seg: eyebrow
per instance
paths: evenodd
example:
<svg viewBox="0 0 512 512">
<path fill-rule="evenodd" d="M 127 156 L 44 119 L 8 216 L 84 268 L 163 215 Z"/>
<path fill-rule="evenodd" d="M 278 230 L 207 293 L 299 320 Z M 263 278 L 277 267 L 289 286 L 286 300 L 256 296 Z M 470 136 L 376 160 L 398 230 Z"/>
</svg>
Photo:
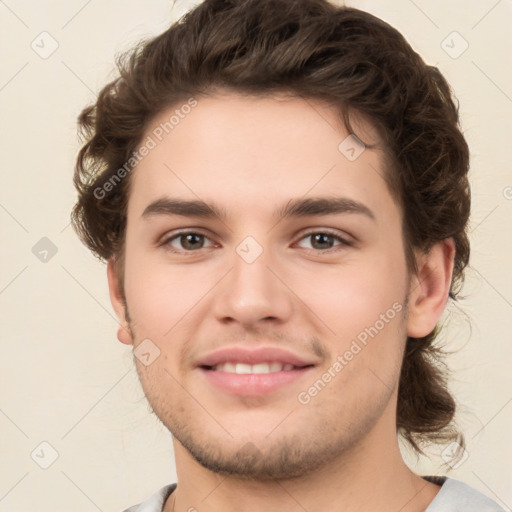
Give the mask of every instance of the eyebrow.
<svg viewBox="0 0 512 512">
<path fill-rule="evenodd" d="M 349 198 L 339 197 L 315 197 L 317 198 L 293 199 L 274 212 L 274 216 L 284 219 L 296 217 L 321 216 L 332 214 L 361 214 L 376 222 L 375 214 L 364 204 Z M 209 204 L 201 200 L 184 200 L 167 197 L 163 197 L 149 204 L 142 213 L 143 219 L 159 215 L 174 215 L 190 217 L 227 219 L 228 215 L 225 210 L 212 203 Z"/>
</svg>

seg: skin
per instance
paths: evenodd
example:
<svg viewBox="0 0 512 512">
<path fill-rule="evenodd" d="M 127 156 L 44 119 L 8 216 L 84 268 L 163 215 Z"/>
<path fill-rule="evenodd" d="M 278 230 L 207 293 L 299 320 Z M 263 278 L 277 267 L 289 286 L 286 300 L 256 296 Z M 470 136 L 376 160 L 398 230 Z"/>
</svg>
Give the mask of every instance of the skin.
<svg viewBox="0 0 512 512">
<path fill-rule="evenodd" d="M 172 433 L 179 486 L 165 505 L 165 512 L 195 509 L 202 511 L 331 511 L 333 502 L 345 511 L 368 510 L 412 512 L 425 510 L 440 488 L 420 478 L 406 466 L 399 452 L 396 430 L 396 402 L 400 368 L 407 335 L 420 338 L 433 330 L 445 307 L 453 270 L 454 244 L 450 239 L 436 245 L 426 254 L 417 251 L 418 274 L 408 275 L 401 230 L 402 214 L 384 179 L 383 151 L 366 148 L 356 160 L 350 162 L 337 148 L 348 135 L 331 106 L 318 101 L 283 96 L 255 97 L 226 92 L 198 99 L 198 104 L 133 170 L 128 206 L 124 276 L 117 275 L 113 258 L 107 263 L 111 301 L 120 321 L 119 340 L 135 347 L 148 338 L 161 352 L 148 367 L 134 358 L 145 394 L 156 414 Z M 256 397 L 233 396 L 213 388 L 194 365 L 199 357 L 230 343 L 246 347 L 279 346 L 316 361 L 315 371 L 272 393 Z M 281 219 L 273 212 L 294 198 L 345 197 L 364 204 L 373 212 L 375 220 L 357 212 Z M 364 329 L 372 325 L 397 302 L 402 308 L 307 405 L 296 398 L 326 372 Z M 175 215 L 141 215 L 149 204 L 164 197 L 213 202 L 224 209 L 228 217 L 208 219 Z M 253 263 L 247 263 L 235 250 L 247 236 L 252 236 L 264 251 Z M 370 123 L 356 117 L 356 133 L 368 141 L 379 142 Z M 181 228 L 206 236 L 189 240 L 172 236 Z M 173 113 L 175 106 L 155 117 L 146 135 Z M 327 237 L 318 242 L 312 234 L 328 231 L 350 243 Z M 125 297 L 120 291 L 123 278 Z"/>
</svg>

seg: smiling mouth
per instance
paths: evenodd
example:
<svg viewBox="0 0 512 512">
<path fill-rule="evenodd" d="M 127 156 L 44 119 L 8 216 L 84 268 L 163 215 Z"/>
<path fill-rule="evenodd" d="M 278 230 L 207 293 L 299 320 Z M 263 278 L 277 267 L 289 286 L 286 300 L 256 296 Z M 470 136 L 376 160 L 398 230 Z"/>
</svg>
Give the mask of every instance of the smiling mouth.
<svg viewBox="0 0 512 512">
<path fill-rule="evenodd" d="M 290 372 L 296 370 L 303 370 L 307 368 L 311 368 L 315 365 L 310 364 L 302 366 L 297 366 L 287 363 L 281 363 L 277 362 L 252 364 L 231 362 L 227 362 L 225 363 L 221 363 L 214 366 L 202 365 L 200 368 L 211 371 L 218 372 L 232 373 L 237 375 L 262 374 L 284 372 Z"/>
<path fill-rule="evenodd" d="M 257 362 L 253 364 L 232 360 L 230 361 L 221 361 L 214 365 L 202 365 L 198 366 L 207 381 L 216 388 L 231 395 L 249 397 L 259 397 L 276 391 L 304 378 L 315 365 L 314 364 L 294 365 L 289 362 L 269 361 Z"/>
<path fill-rule="evenodd" d="M 266 362 L 254 364 L 253 365 L 239 362 L 226 362 L 211 366 L 204 365 L 200 367 L 206 370 L 219 371 L 235 374 L 264 374 L 298 370 L 311 367 L 314 365 L 297 366 L 290 364 L 286 364 L 278 362 Z"/>
</svg>

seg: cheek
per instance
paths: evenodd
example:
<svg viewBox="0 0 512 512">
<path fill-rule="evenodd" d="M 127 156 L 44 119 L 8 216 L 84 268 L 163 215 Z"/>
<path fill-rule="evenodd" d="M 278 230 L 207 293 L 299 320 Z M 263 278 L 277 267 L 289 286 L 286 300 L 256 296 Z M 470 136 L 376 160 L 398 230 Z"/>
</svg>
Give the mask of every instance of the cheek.
<svg viewBox="0 0 512 512">
<path fill-rule="evenodd" d="M 145 337 L 158 339 L 163 341 L 187 327 L 199 310 L 203 312 L 206 297 L 219 278 L 218 273 L 212 266 L 191 264 L 185 265 L 167 264 L 161 261 L 133 251 L 130 258 L 126 262 L 125 285 L 126 295 L 131 316 L 135 323 L 134 327 L 138 338 Z M 216 270 L 221 271 L 221 276 L 226 271 L 222 268 Z"/>
<path fill-rule="evenodd" d="M 404 322 L 407 279 L 403 257 L 399 254 L 390 254 L 354 260 L 351 265 L 330 268 L 328 272 L 318 272 L 308 280 L 296 281 L 298 295 L 305 298 L 305 303 L 321 321 L 318 325 L 326 334 L 325 341 L 330 352 L 331 361 L 321 371 L 330 370 L 336 377 L 323 398 L 345 403 L 347 390 L 362 401 L 373 394 L 386 393 L 395 386 L 399 375 L 403 347 L 406 335 Z M 331 366 L 338 360 L 336 367 Z M 326 374 L 326 379 L 333 378 Z"/>
<path fill-rule="evenodd" d="M 125 286 L 127 300 L 131 317 L 135 324 L 138 337 L 147 337 L 156 336 L 160 337 L 174 325 L 174 317 L 178 315 L 184 304 L 188 288 L 184 287 L 178 274 L 174 275 L 170 274 L 169 269 L 159 266 L 148 266 L 143 258 L 137 258 L 137 254 L 132 254 L 132 258 L 126 261 Z"/>
<path fill-rule="evenodd" d="M 303 269 L 293 275 L 289 272 L 287 279 L 295 292 L 333 334 L 344 339 L 354 337 L 362 330 L 378 321 L 382 314 L 395 318 L 397 311 L 403 309 L 407 283 L 404 262 L 391 256 L 377 256 L 374 257 L 357 258 L 345 265 L 318 267 L 310 271 Z"/>
<path fill-rule="evenodd" d="M 324 310 L 322 319 L 336 335 L 325 336 L 325 342 L 328 347 L 330 358 L 310 381 L 311 387 L 303 390 L 319 410 L 331 410 L 333 415 L 342 412 L 348 417 L 362 417 L 378 403 L 384 406 L 398 383 L 406 331 L 404 322 L 405 308 L 400 300 L 390 302 L 387 294 L 378 295 L 374 287 L 362 287 L 358 290 L 364 293 L 359 296 L 344 291 L 337 295 L 336 309 L 331 301 L 324 304 L 330 310 Z"/>
</svg>

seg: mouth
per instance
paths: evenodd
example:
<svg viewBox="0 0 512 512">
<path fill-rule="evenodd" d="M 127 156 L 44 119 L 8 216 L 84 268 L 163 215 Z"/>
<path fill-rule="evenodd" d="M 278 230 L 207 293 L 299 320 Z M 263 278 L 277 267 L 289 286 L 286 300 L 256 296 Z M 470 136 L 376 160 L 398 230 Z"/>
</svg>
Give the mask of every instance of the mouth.
<svg viewBox="0 0 512 512">
<path fill-rule="evenodd" d="M 264 374 L 275 373 L 285 371 L 290 371 L 299 370 L 305 368 L 312 367 L 313 365 L 296 366 L 289 363 L 282 363 L 277 361 L 275 362 L 265 362 L 254 364 L 250 364 L 239 362 L 227 362 L 211 366 L 205 365 L 201 366 L 204 370 L 217 371 L 240 375 L 255 374 Z"/>
<path fill-rule="evenodd" d="M 209 385 L 213 385 L 216 389 L 232 395 L 251 397 L 266 395 L 288 386 L 310 374 L 316 363 L 297 356 L 290 352 L 279 349 L 242 350 L 238 348 L 220 350 L 204 358 L 197 367 Z"/>
</svg>

